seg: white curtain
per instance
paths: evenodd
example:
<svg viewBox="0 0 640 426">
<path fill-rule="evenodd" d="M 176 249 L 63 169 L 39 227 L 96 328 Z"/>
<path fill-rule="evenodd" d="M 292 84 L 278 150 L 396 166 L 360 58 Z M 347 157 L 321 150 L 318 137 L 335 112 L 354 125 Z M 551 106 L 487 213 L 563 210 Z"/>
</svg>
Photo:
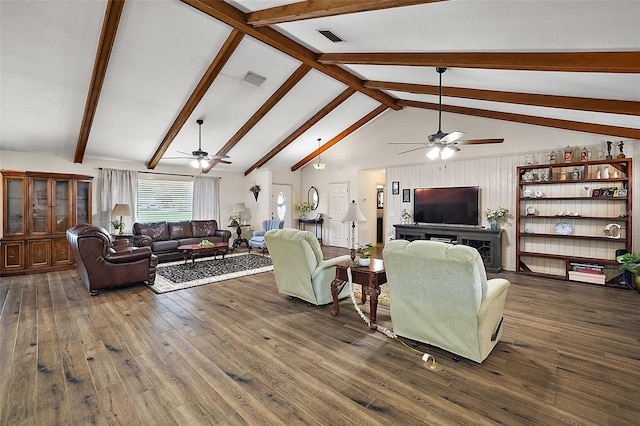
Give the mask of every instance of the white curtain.
<svg viewBox="0 0 640 426">
<path fill-rule="evenodd" d="M 218 223 L 220 227 L 220 200 L 219 196 L 220 178 L 218 177 L 197 176 L 194 180 L 193 191 L 192 217 L 194 220 L 205 219 L 215 219 Z"/>
<path fill-rule="evenodd" d="M 132 217 L 122 217 L 125 223 L 124 232 L 132 232 L 132 228 L 137 219 L 137 201 L 138 175 L 137 171 L 102 168 L 99 173 L 100 181 L 100 224 L 107 230 L 112 231 L 111 221 L 116 218 L 111 218 L 111 212 L 115 204 L 128 204 L 132 212 Z"/>
</svg>

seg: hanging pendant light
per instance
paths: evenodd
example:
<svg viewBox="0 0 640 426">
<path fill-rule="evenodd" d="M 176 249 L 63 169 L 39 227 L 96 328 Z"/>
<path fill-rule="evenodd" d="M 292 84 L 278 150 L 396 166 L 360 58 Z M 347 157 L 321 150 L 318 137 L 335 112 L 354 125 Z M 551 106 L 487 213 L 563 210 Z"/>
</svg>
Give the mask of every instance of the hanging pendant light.
<svg viewBox="0 0 640 426">
<path fill-rule="evenodd" d="M 313 167 L 317 170 L 321 170 L 325 169 L 326 165 L 327 164 L 321 163 L 321 161 L 320 152 L 318 155 L 318 162 L 313 164 Z M 317 138 L 319 150 L 321 146 L 321 140 L 319 137 L 318 140 Z"/>
</svg>

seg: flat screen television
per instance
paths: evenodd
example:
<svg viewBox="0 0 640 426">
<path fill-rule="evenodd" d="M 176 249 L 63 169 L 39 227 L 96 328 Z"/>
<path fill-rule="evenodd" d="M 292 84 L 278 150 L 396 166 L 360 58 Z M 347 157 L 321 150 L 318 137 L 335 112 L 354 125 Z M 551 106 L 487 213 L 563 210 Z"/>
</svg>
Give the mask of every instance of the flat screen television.
<svg viewBox="0 0 640 426">
<path fill-rule="evenodd" d="M 414 191 L 414 221 L 418 223 L 441 224 L 468 225 L 479 226 L 479 187 L 474 186 L 472 187 L 415 188 Z"/>
</svg>

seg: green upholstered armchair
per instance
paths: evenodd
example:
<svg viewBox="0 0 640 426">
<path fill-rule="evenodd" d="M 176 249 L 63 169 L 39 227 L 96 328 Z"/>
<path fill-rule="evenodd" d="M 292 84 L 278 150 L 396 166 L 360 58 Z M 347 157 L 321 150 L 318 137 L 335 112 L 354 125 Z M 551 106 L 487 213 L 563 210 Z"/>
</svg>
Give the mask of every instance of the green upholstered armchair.
<svg viewBox="0 0 640 426">
<path fill-rule="evenodd" d="M 279 230 L 270 230 L 264 235 L 274 267 L 274 272 L 279 293 L 299 298 L 315 305 L 324 305 L 332 302 L 332 298 L 330 285 L 335 278 L 336 264 L 351 259 L 348 255 L 341 256 L 325 261 L 317 238 L 310 232 L 286 228 Z M 350 293 L 346 285 L 339 294 L 340 298 L 347 297 Z"/>
<path fill-rule="evenodd" d="M 468 246 L 429 241 L 414 241 L 394 240 L 385 245 L 383 255 L 390 294 L 390 312 L 394 332 L 398 335 L 439 347 L 462 357 L 481 363 L 489 354 L 501 336 L 503 312 L 509 281 L 499 278 L 487 280 L 483 262 L 477 250 Z"/>
</svg>

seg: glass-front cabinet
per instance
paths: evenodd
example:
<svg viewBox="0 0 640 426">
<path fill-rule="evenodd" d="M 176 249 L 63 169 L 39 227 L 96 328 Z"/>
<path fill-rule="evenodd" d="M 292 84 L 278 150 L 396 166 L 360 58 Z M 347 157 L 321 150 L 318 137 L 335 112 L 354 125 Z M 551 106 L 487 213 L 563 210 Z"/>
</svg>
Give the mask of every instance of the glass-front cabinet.
<svg viewBox="0 0 640 426">
<path fill-rule="evenodd" d="M 92 215 L 91 210 L 91 190 L 92 176 L 37 172 L 3 171 L 3 230 L 0 242 L 0 275 L 12 275 L 63 269 L 71 267 L 74 263 L 66 238 L 66 230 L 80 223 L 90 223 Z"/>
<path fill-rule="evenodd" d="M 91 189 L 91 181 L 76 181 L 75 196 L 75 201 L 76 205 L 75 210 L 76 215 L 75 224 L 91 223 L 91 202 L 92 198 Z"/>
<path fill-rule="evenodd" d="M 31 198 L 29 220 L 29 230 L 31 235 L 53 234 L 64 234 L 73 221 L 72 212 L 72 179 L 60 179 L 30 178 L 30 192 Z"/>
<path fill-rule="evenodd" d="M 15 177 L 13 178 L 6 178 L 3 185 L 5 193 L 4 198 L 4 217 L 5 221 L 3 225 L 4 235 L 26 235 L 25 213 L 26 187 L 25 183 L 26 179 L 23 177 Z"/>
</svg>

